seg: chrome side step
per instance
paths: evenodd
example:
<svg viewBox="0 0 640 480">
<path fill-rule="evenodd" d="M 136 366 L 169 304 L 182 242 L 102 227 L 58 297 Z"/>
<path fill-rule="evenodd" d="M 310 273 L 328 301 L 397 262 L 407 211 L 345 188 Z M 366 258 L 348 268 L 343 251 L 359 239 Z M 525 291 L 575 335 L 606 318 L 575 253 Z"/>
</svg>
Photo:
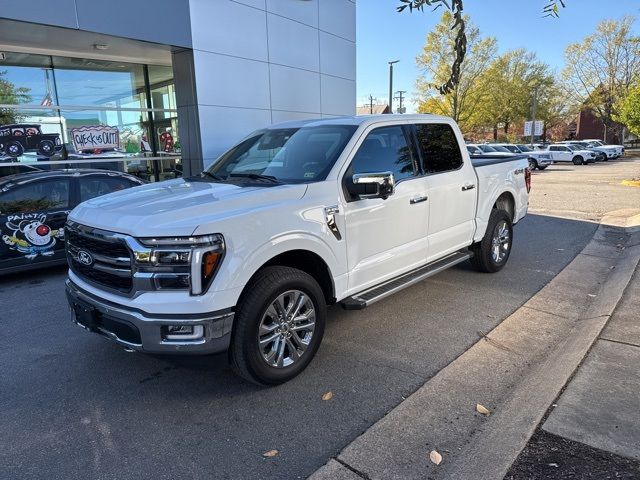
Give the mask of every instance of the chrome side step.
<svg viewBox="0 0 640 480">
<path fill-rule="evenodd" d="M 401 290 L 421 281 L 455 265 L 470 259 L 474 254 L 469 251 L 459 251 L 425 266 L 419 268 L 352 296 L 345 299 L 340 302 L 343 308 L 347 310 L 360 310 Z"/>
</svg>

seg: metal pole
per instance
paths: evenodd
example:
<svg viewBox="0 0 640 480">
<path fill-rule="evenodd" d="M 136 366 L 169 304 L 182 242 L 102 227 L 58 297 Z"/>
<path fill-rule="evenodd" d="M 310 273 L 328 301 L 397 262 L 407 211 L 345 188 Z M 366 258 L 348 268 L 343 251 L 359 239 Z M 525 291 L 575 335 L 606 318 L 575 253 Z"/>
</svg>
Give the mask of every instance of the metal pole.
<svg viewBox="0 0 640 480">
<path fill-rule="evenodd" d="M 538 90 L 537 86 L 534 90 L 533 100 L 532 111 L 532 121 L 531 140 L 531 144 L 533 147 L 534 142 L 535 132 L 535 128 L 537 109 L 537 96 Z"/>
<path fill-rule="evenodd" d="M 394 60 L 396 61 L 392 61 L 388 62 L 390 67 L 389 74 L 390 75 L 389 82 L 389 114 L 393 114 L 393 66 L 394 64 L 399 62 L 399 60 Z"/>
</svg>

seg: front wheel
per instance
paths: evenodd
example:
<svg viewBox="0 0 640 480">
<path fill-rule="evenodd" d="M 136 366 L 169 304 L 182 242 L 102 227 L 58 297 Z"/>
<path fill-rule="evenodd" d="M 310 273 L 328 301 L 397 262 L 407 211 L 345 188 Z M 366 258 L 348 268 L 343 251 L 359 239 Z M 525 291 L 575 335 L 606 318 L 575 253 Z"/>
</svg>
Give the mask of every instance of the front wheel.
<svg viewBox="0 0 640 480">
<path fill-rule="evenodd" d="M 537 168 L 539 168 L 536 160 L 532 158 L 530 158 L 529 161 L 529 168 L 532 172 L 533 171 Z"/>
<path fill-rule="evenodd" d="M 247 380 L 260 385 L 274 385 L 286 382 L 302 372 L 312 360 L 320 345 L 323 336 L 326 318 L 326 304 L 322 290 L 314 278 L 302 271 L 288 267 L 275 266 L 268 267 L 257 273 L 247 286 L 246 291 L 241 300 L 236 314 L 229 355 L 231 364 L 235 372 Z"/>
<path fill-rule="evenodd" d="M 584 161 L 582 156 L 577 156 L 575 157 L 574 157 L 572 161 L 574 165 L 582 165 Z"/>
<path fill-rule="evenodd" d="M 472 245 L 471 250 L 474 254 L 471 260 L 472 264 L 477 271 L 488 273 L 494 273 L 500 271 L 506 264 L 510 255 L 512 245 L 513 231 L 512 220 L 508 213 L 504 210 L 494 209 L 491 213 L 485 234 L 481 242 Z"/>
</svg>

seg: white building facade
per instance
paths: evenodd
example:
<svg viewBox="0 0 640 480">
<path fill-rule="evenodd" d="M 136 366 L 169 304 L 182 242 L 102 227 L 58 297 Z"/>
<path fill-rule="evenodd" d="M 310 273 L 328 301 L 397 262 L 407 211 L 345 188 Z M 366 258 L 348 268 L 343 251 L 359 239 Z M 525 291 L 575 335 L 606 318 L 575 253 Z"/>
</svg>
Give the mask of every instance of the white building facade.
<svg viewBox="0 0 640 480">
<path fill-rule="evenodd" d="M 151 180 L 160 180 L 174 175 L 195 173 L 215 160 L 221 152 L 253 130 L 281 121 L 355 114 L 356 97 L 356 0 L 113 0 L 106 4 L 88 0 L 33 0 L 28 8 L 21 2 L 3 2 L 0 11 L 0 71 L 11 86 L 9 93 L 0 91 L 0 109 L 8 113 L 1 122 L 20 125 L 33 118 L 58 118 L 66 162 L 93 153 L 71 142 L 78 128 L 95 129 L 101 126 L 119 130 L 120 145 L 108 152 L 93 148 L 94 161 L 103 163 L 106 154 L 128 172 L 128 164 L 137 167 L 143 157 Z M 25 153 L 18 161 L 43 160 L 42 155 Z M 57 121 L 44 122 L 49 132 Z"/>
</svg>

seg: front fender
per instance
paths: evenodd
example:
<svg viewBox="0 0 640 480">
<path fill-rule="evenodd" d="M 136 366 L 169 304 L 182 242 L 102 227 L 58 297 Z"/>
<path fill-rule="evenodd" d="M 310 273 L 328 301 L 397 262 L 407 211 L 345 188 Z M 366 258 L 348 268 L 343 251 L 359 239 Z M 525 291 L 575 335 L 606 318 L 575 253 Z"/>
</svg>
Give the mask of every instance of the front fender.
<svg viewBox="0 0 640 480">
<path fill-rule="evenodd" d="M 325 262 L 334 281 L 340 269 L 340 263 L 336 252 L 325 240 L 313 233 L 298 231 L 285 233 L 274 237 L 268 241 L 248 252 L 246 256 L 238 255 L 231 255 L 225 258 L 225 262 L 213 284 L 223 289 L 237 289 L 245 286 L 256 272 L 273 258 L 284 253 L 296 250 L 304 250 L 316 254 Z M 334 285 L 337 292 L 340 285 Z"/>
</svg>

